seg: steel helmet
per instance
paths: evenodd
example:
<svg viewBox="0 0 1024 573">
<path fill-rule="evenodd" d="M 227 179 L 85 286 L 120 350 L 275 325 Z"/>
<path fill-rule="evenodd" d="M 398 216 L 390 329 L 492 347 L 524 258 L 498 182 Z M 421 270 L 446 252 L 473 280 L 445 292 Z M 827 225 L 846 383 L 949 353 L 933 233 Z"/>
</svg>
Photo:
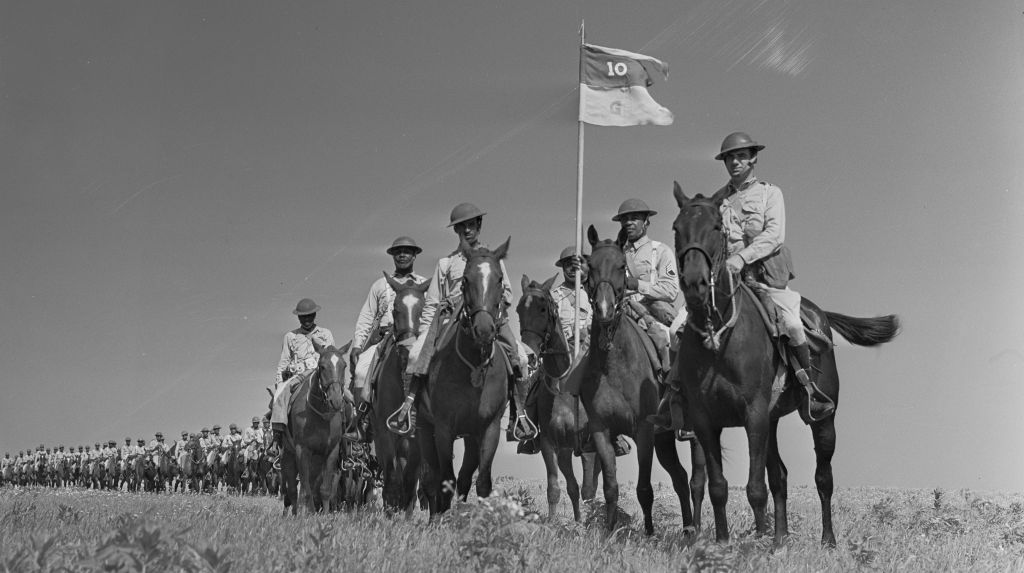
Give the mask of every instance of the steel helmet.
<svg viewBox="0 0 1024 573">
<path fill-rule="evenodd" d="M 322 308 L 314 302 L 311 298 L 303 298 L 298 302 L 296 307 L 292 312 L 296 315 L 301 316 L 313 314 L 319 311 Z"/>
<path fill-rule="evenodd" d="M 574 245 L 571 245 L 564 248 L 561 252 L 558 259 L 555 263 L 555 267 L 562 267 L 565 261 L 575 255 L 576 249 Z M 581 257 L 585 254 L 581 252 Z"/>
<path fill-rule="evenodd" d="M 215 424 L 212 428 L 214 431 L 222 429 L 220 428 L 222 427 L 218 425 L 220 424 Z"/>
<path fill-rule="evenodd" d="M 631 213 L 645 213 L 649 216 L 657 215 L 657 212 L 649 208 L 645 202 L 639 199 L 626 199 L 620 206 L 616 215 L 612 217 L 612 220 L 616 222 L 620 221 L 623 215 Z"/>
<path fill-rule="evenodd" d="M 181 433 L 182 436 L 188 436 L 188 431 L 183 430 Z"/>
<path fill-rule="evenodd" d="M 765 148 L 765 146 L 759 144 L 755 141 L 747 134 L 743 132 L 734 132 L 725 137 L 721 145 L 720 153 L 715 156 L 715 160 L 722 160 L 727 152 L 743 149 L 753 149 L 755 153 Z"/>
<path fill-rule="evenodd" d="M 258 423 L 259 421 L 259 417 L 254 416 L 251 421 L 253 423 Z"/>
<path fill-rule="evenodd" d="M 131 440 L 131 438 L 129 437 L 127 437 L 125 438 L 126 442 L 130 442 Z"/>
<path fill-rule="evenodd" d="M 387 254 L 394 255 L 394 251 L 400 248 L 405 247 L 411 249 L 418 255 L 422 250 L 413 239 L 407 236 L 402 236 L 397 238 L 387 250 Z"/>
<path fill-rule="evenodd" d="M 453 208 L 450 215 L 450 222 L 448 227 L 452 227 L 457 224 L 484 216 L 486 213 L 481 211 L 480 209 L 471 203 L 462 203 Z"/>
<path fill-rule="evenodd" d="M 237 429 L 237 424 L 233 423 L 232 422 L 229 426 L 230 431 L 231 430 L 233 430 Z"/>
<path fill-rule="evenodd" d="M 205 427 L 201 429 L 201 432 L 206 433 L 208 433 L 210 431 L 209 428 Z"/>
<path fill-rule="evenodd" d="M 163 437 L 163 436 L 162 432 L 156 432 L 155 435 L 155 437 L 159 438 Z"/>
<path fill-rule="evenodd" d="M 140 439 L 137 440 L 138 444 L 141 444 L 139 445 L 145 444 L 145 440 L 140 438 Z"/>
</svg>

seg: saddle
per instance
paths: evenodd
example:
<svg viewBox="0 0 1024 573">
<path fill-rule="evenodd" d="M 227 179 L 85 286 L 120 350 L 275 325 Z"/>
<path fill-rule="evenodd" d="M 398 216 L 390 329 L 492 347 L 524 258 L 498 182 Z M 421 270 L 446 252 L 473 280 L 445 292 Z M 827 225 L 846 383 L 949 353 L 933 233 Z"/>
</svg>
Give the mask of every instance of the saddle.
<svg viewBox="0 0 1024 573">
<path fill-rule="evenodd" d="M 832 348 L 833 342 L 829 336 L 824 330 L 824 322 L 823 311 L 804 297 L 801 297 L 800 316 L 808 342 L 809 346 L 813 354 L 819 354 Z M 766 293 L 752 288 L 744 282 L 740 284 L 740 288 L 746 291 L 762 319 L 772 339 L 779 345 L 781 320 L 778 308 Z M 785 358 L 787 353 L 782 353 Z"/>
<path fill-rule="evenodd" d="M 652 366 L 653 372 L 657 373 L 662 371 L 662 366 L 658 351 L 650 335 L 640 327 L 637 321 L 631 316 L 625 316 L 622 321 L 629 325 L 640 337 L 643 342 L 643 345 Z M 666 368 L 672 367 L 669 363 Z"/>
</svg>

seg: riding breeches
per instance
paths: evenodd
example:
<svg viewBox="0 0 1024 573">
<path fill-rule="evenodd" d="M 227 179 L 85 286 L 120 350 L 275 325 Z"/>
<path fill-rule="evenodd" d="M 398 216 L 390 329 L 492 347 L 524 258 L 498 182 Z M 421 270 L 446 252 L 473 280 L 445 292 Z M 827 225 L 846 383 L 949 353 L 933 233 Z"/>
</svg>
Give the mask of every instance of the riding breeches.
<svg viewBox="0 0 1024 573">
<path fill-rule="evenodd" d="M 761 283 L 756 284 L 769 296 L 778 309 L 781 329 L 788 337 L 790 346 L 798 346 L 807 342 L 800 316 L 801 295 L 788 287 L 781 289 L 774 288 Z"/>
<path fill-rule="evenodd" d="M 426 333 L 417 340 L 410 352 L 410 360 L 406 372 L 411 375 L 428 375 L 431 358 L 435 352 L 438 333 L 450 322 L 450 315 L 439 312 L 431 323 Z M 500 324 L 496 338 L 509 348 L 515 350 L 508 353 L 508 357 L 514 369 L 519 369 L 520 365 L 527 363 L 525 345 L 521 344 L 515 336 L 508 322 L 506 321 Z"/>
<path fill-rule="evenodd" d="M 380 344 L 378 343 L 366 348 L 359 356 L 353 372 L 352 388 L 364 388 L 366 384 L 367 379 L 377 355 Z"/>
<path fill-rule="evenodd" d="M 272 424 L 278 424 L 287 425 L 288 409 L 289 400 L 293 392 L 293 387 L 305 379 L 304 373 L 290 377 L 287 380 L 278 384 L 275 389 L 272 403 L 270 420 Z"/>
</svg>

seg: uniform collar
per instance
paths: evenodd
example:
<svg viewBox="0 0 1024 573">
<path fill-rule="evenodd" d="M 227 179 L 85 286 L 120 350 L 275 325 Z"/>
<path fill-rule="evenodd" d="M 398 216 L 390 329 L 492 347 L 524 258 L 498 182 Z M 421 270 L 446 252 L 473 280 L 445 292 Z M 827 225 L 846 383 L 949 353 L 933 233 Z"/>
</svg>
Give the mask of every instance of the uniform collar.
<svg viewBox="0 0 1024 573">
<path fill-rule="evenodd" d="M 730 196 L 736 193 L 742 192 L 749 188 L 753 185 L 758 182 L 757 176 L 751 175 L 744 183 L 737 187 L 730 181 L 727 186 L 729 190 L 729 194 Z"/>
<path fill-rule="evenodd" d="M 636 251 L 645 245 L 651 242 L 650 236 L 646 234 L 635 242 L 631 244 L 627 242 L 625 246 L 624 250 L 629 251 Z"/>
</svg>

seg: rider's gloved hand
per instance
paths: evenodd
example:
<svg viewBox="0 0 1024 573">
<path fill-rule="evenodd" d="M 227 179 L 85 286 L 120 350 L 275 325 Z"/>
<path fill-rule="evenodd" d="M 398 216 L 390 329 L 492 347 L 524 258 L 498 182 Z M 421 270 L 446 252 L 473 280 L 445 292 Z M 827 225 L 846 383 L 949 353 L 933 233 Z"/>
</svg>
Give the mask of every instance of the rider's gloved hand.
<svg viewBox="0 0 1024 573">
<path fill-rule="evenodd" d="M 734 274 L 738 274 L 742 270 L 745 265 L 744 260 L 738 255 L 731 255 L 726 261 L 726 266 L 730 272 Z"/>
</svg>

